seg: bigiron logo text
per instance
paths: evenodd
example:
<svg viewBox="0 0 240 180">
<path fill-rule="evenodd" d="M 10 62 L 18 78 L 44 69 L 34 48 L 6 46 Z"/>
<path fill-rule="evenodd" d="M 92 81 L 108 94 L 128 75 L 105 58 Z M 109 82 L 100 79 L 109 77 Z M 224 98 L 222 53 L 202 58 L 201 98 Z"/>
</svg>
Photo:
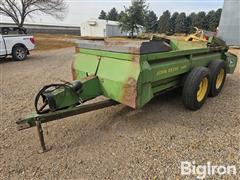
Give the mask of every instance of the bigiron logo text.
<svg viewBox="0 0 240 180">
<path fill-rule="evenodd" d="M 238 173 L 237 172 L 236 166 L 232 165 L 215 165 L 210 162 L 206 162 L 208 163 L 204 165 L 197 165 L 195 161 L 190 162 L 186 161 L 182 161 L 181 164 L 181 175 L 185 176 L 196 175 L 197 178 L 199 179 L 203 179 L 207 177 L 208 176 L 220 176 L 225 175 L 234 176 Z"/>
</svg>

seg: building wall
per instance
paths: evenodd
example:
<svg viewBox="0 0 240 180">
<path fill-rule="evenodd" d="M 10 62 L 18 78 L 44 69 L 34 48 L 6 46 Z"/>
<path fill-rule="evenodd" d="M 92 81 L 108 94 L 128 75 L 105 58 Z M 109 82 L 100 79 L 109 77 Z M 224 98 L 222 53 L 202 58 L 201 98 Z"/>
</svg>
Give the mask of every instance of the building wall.
<svg viewBox="0 0 240 180">
<path fill-rule="evenodd" d="M 102 21 L 96 21 L 96 24 L 94 25 L 89 22 L 94 22 L 92 21 L 87 21 L 81 24 L 81 36 L 99 37 L 106 37 L 106 22 Z"/>
<path fill-rule="evenodd" d="M 81 24 L 81 36 L 98 37 L 107 37 L 122 36 L 126 36 L 127 34 L 127 32 L 124 32 L 122 33 L 120 28 L 119 27 L 118 22 L 113 21 L 99 20 L 95 19 L 91 19 Z"/>
<path fill-rule="evenodd" d="M 225 0 L 224 3 L 223 10 L 220 22 L 218 36 L 225 41 L 228 45 L 239 46 L 240 46 L 240 9 L 239 11 L 240 5 L 240 0 L 234 0 L 236 1 L 230 0 Z"/>
<path fill-rule="evenodd" d="M 80 27 L 70 26 L 62 26 L 50 25 L 32 24 L 25 24 L 24 26 L 27 30 L 27 32 L 31 34 L 32 33 L 39 33 L 56 34 L 65 34 L 80 35 Z M 16 25 L 12 23 L 0 23 L 0 28 L 5 27 L 16 27 Z"/>
<path fill-rule="evenodd" d="M 121 30 L 118 25 L 107 25 L 106 32 L 107 37 L 120 36 L 127 36 L 127 32 L 121 32 Z"/>
</svg>

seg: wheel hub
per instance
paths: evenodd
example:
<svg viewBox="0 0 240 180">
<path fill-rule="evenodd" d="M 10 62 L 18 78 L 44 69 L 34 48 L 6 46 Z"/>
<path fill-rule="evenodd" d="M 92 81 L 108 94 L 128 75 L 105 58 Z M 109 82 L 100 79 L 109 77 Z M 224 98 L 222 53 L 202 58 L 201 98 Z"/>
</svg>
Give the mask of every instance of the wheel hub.
<svg viewBox="0 0 240 180">
<path fill-rule="evenodd" d="M 23 59 L 25 56 L 25 51 L 21 49 L 20 49 L 16 51 L 16 54 L 19 59 Z"/>
<path fill-rule="evenodd" d="M 206 76 L 205 79 L 204 77 L 200 83 L 197 94 L 197 101 L 200 102 L 203 100 L 206 94 L 208 87 L 208 79 Z"/>
<path fill-rule="evenodd" d="M 221 86 L 223 82 L 224 78 L 224 72 L 225 74 L 224 69 L 221 69 L 217 77 L 216 82 L 216 89 L 219 89 Z"/>
</svg>

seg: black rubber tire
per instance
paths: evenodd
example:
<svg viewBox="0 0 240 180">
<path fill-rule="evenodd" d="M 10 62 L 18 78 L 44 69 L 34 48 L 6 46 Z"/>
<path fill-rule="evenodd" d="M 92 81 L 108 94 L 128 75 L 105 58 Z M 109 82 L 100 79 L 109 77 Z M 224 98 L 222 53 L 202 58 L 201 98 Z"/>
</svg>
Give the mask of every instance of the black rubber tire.
<svg viewBox="0 0 240 180">
<path fill-rule="evenodd" d="M 17 46 L 13 48 L 12 52 L 12 56 L 14 60 L 19 61 L 25 60 L 27 57 L 27 51 L 24 47 L 20 46 Z"/>
<path fill-rule="evenodd" d="M 196 67 L 188 74 L 186 79 L 184 83 L 182 94 L 182 100 L 185 107 L 191 110 L 196 110 L 200 109 L 205 102 L 208 95 L 210 89 L 211 79 L 209 69 L 205 67 Z M 203 100 L 201 100 L 200 103 L 197 99 L 197 93 L 199 89 L 199 86 L 201 82 L 206 76 L 208 80 L 208 86 L 205 94 Z"/>
<path fill-rule="evenodd" d="M 211 82 L 211 87 L 209 92 L 209 96 L 212 97 L 214 97 L 218 95 L 221 91 L 224 85 L 226 77 L 226 65 L 224 61 L 222 60 L 214 60 L 216 61 L 212 61 L 208 67 L 210 71 L 212 79 Z M 219 74 L 221 69 L 225 70 L 224 71 L 224 74 L 221 86 L 218 88 L 216 87 L 216 83 L 218 75 Z"/>
</svg>

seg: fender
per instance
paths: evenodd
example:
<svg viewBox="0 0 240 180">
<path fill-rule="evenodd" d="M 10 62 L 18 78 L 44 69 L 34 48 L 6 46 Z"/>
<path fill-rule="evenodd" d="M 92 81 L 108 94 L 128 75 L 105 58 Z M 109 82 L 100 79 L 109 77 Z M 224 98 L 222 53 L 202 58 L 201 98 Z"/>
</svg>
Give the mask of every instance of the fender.
<svg viewBox="0 0 240 180">
<path fill-rule="evenodd" d="M 15 44 L 12 48 L 12 50 L 11 55 L 13 53 L 13 49 L 16 47 L 24 47 L 22 48 L 26 49 L 28 55 L 29 55 L 29 51 L 27 47 L 23 44 L 22 43 L 19 43 Z"/>
</svg>

